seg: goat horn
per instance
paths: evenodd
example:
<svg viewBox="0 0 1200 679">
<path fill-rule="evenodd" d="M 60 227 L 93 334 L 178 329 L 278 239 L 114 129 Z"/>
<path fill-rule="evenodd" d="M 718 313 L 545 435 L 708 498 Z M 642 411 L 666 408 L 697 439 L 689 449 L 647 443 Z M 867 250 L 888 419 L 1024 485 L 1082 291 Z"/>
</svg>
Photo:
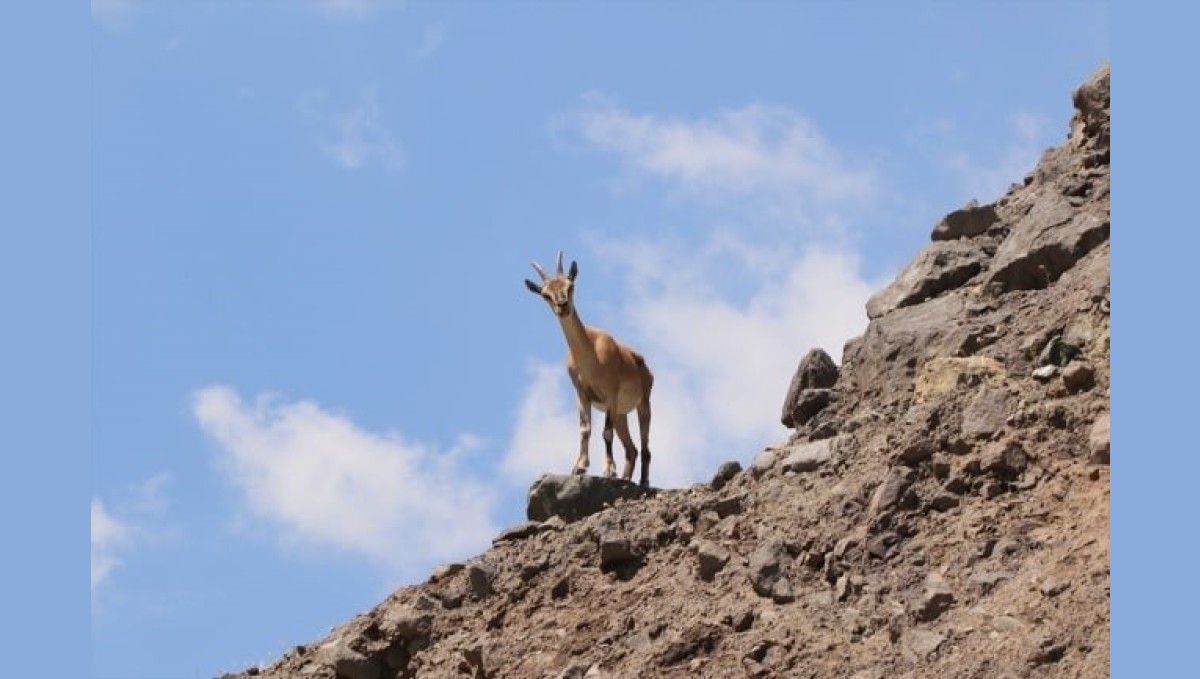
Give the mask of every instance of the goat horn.
<svg viewBox="0 0 1200 679">
<path fill-rule="evenodd" d="M 549 277 L 547 275 L 537 262 L 531 262 L 532 266 L 537 273 L 539 275 L 543 282 L 547 281 Z"/>
<path fill-rule="evenodd" d="M 560 250 L 557 257 L 557 275 L 561 276 L 564 272 L 563 267 L 563 252 Z"/>
</svg>

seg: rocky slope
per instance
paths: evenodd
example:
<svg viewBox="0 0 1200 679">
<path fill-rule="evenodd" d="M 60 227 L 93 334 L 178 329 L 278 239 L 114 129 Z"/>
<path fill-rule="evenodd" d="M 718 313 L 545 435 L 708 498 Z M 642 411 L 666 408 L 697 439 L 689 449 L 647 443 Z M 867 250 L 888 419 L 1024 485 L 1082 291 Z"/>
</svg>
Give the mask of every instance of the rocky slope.
<svg viewBox="0 0 1200 679">
<path fill-rule="evenodd" d="M 1109 72 L 1106 66 L 1075 91 L 1075 113 L 1066 143 L 1045 153 L 1033 172 L 992 205 L 970 205 L 946 216 L 933 230 L 932 241 L 867 307 L 869 329 L 844 347 L 840 368 L 820 349 L 805 356 L 784 402 L 783 421 L 795 430 L 789 441 L 764 449 L 745 470 L 731 462 L 716 470 L 712 483 L 681 490 L 649 492 L 592 477 L 543 477 L 530 491 L 530 521 L 503 532 L 487 552 L 466 562 L 437 568 L 426 583 L 399 590 L 378 606 L 265 668 L 253 668 L 237 676 L 379 679 L 395 677 L 803 677 L 873 679 L 888 677 L 1099 677 L 1109 675 Z"/>
</svg>

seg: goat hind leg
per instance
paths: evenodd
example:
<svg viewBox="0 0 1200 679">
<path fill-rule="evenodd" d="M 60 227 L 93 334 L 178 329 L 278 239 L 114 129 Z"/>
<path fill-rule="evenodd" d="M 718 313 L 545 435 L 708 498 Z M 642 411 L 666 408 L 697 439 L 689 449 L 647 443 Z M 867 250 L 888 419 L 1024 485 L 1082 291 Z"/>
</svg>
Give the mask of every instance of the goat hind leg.
<svg viewBox="0 0 1200 679">
<path fill-rule="evenodd" d="M 648 395 L 637 408 L 641 441 L 642 446 L 641 451 L 641 464 L 640 485 L 644 487 L 649 487 L 649 471 L 651 458 L 651 454 L 648 442 L 651 417 L 651 411 Z"/>
<path fill-rule="evenodd" d="M 625 451 L 625 464 L 621 478 L 626 481 L 631 480 L 638 453 L 637 449 L 633 442 L 629 429 L 627 415 L 617 415 L 614 419 L 615 428 Z"/>
<path fill-rule="evenodd" d="M 606 457 L 604 475 L 607 478 L 613 478 L 616 474 L 616 469 L 613 454 L 613 419 L 611 413 L 606 413 L 605 417 L 604 428 L 602 435 L 604 441 Z"/>
</svg>

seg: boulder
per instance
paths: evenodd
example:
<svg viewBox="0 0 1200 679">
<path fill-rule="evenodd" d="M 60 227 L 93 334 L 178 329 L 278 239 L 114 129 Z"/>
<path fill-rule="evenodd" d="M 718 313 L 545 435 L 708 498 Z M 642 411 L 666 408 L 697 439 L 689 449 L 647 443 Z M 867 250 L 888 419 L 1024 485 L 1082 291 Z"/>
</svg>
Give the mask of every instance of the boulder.
<svg viewBox="0 0 1200 679">
<path fill-rule="evenodd" d="M 887 475 L 873 493 L 868 512 L 871 517 L 876 516 L 898 504 L 900 500 L 908 489 L 916 475 L 914 470 L 894 467 L 889 470 Z"/>
<path fill-rule="evenodd" d="M 824 439 L 813 442 L 795 444 L 786 449 L 782 465 L 783 471 L 806 472 L 815 470 L 832 459 L 835 444 L 836 439 Z"/>
<path fill-rule="evenodd" d="M 878 318 L 898 308 L 919 304 L 945 292 L 961 286 L 981 271 L 988 259 L 986 252 L 974 242 L 960 240 L 936 241 L 922 250 L 900 273 L 892 283 L 869 299 L 866 306 L 867 316 L 872 319 Z"/>
<path fill-rule="evenodd" d="M 528 492 L 526 516 L 530 521 L 545 521 L 556 515 L 568 522 L 573 522 L 608 508 L 618 499 L 641 499 L 658 493 L 656 489 L 642 487 L 630 481 L 586 475 L 564 475 L 546 474 L 535 481 Z"/>
<path fill-rule="evenodd" d="M 759 596 L 768 597 L 778 603 L 786 603 L 794 600 L 794 591 L 785 571 L 787 564 L 792 560 L 784 544 L 778 540 L 770 540 L 759 546 L 750 557 L 748 565 L 748 577 L 754 590 Z"/>
<path fill-rule="evenodd" d="M 698 561 L 698 572 L 701 579 L 707 581 L 711 581 L 719 571 L 723 569 L 731 558 L 729 551 L 714 542 L 704 541 L 699 544 L 697 553 Z"/>
<path fill-rule="evenodd" d="M 719 490 L 735 477 L 739 473 L 743 470 L 740 463 L 736 461 L 727 461 L 720 466 L 709 484 L 712 489 Z"/>
<path fill-rule="evenodd" d="M 337 639 L 318 648 L 315 654 L 315 659 L 319 664 L 333 669 L 337 677 L 347 679 L 378 679 L 382 676 L 384 669 L 380 661 L 366 656 L 350 647 L 345 640 Z"/>
<path fill-rule="evenodd" d="M 979 206 L 973 201 L 966 206 L 948 214 L 934 227 L 931 238 L 935 241 L 939 241 L 973 237 L 984 233 L 999 220 L 994 204 Z"/>
<path fill-rule="evenodd" d="M 829 402 L 829 395 L 827 391 L 822 396 L 802 396 L 808 390 L 829 390 L 836 384 L 839 373 L 838 368 L 828 353 L 821 349 L 817 348 L 811 350 L 802 358 L 790 383 L 783 405 L 781 419 L 784 426 L 791 427 L 797 426 L 811 417 Z"/>
<path fill-rule="evenodd" d="M 1016 223 L 995 254 L 984 280 L 985 289 L 997 294 L 1013 291 L 1042 289 L 1054 282 L 1069 268 L 1099 245 L 1109 239 L 1110 222 L 1107 216 L 1084 212 L 1072 205 L 1065 197 L 1049 193 L 1048 187 L 1045 194 L 1035 201 L 1031 210 Z"/>
</svg>

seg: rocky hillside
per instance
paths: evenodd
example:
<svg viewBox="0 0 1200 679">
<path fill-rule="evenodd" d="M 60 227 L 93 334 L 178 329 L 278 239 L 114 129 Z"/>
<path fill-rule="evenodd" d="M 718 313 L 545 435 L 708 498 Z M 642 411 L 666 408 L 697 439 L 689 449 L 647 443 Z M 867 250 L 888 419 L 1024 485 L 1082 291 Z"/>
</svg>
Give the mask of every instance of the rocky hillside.
<svg viewBox="0 0 1200 679">
<path fill-rule="evenodd" d="M 1065 144 L 1045 153 L 1035 170 L 993 204 L 965 206 L 936 224 L 930 242 L 888 287 L 868 302 L 869 328 L 843 348 L 841 367 L 819 348 L 805 355 L 784 402 L 782 419 L 794 432 L 788 441 L 767 447 L 744 468 L 734 461 L 716 469 L 711 483 L 681 490 L 651 491 L 593 477 L 543 476 L 530 491 L 529 522 L 507 529 L 482 556 L 437 568 L 425 583 L 399 590 L 378 606 L 270 665 L 235 675 L 361 679 L 404 677 L 803 677 L 869 679 L 889 677 L 1107 677 L 1109 656 L 1109 70 L 1105 66 L 1074 93 L 1075 112 Z"/>
</svg>

